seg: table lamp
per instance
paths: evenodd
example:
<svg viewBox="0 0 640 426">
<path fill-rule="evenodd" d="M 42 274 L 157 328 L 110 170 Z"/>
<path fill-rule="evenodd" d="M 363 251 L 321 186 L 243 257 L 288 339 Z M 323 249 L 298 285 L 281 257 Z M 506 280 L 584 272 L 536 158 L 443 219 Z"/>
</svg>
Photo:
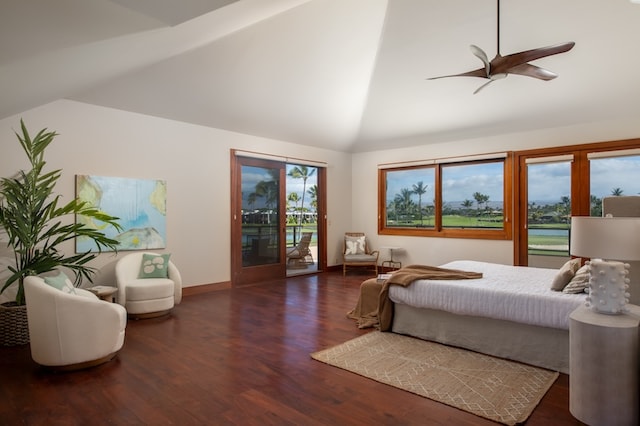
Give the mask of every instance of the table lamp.
<svg viewBox="0 0 640 426">
<path fill-rule="evenodd" d="M 572 216 L 571 221 L 570 254 L 574 256 L 592 259 L 587 263 L 590 271 L 589 286 L 589 295 L 587 299 L 587 306 L 600 313 L 611 314 L 620 314 L 627 311 L 626 305 L 629 299 L 629 280 L 628 276 L 630 265 L 620 261 L 629 261 L 640 260 L 640 218 L 618 217 L 600 217 Z"/>
</svg>

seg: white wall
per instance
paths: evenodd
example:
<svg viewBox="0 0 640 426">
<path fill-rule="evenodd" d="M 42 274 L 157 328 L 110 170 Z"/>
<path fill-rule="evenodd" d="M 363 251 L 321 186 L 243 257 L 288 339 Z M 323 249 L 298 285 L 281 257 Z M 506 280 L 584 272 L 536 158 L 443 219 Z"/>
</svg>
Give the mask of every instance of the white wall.
<svg viewBox="0 0 640 426">
<path fill-rule="evenodd" d="M 328 262 L 331 266 L 338 256 L 343 233 L 350 228 L 351 212 L 351 154 L 326 150 L 219 130 L 189 124 L 64 100 L 52 103 L 0 121 L 0 176 L 9 176 L 29 165 L 13 132 L 20 129 L 19 120 L 23 117 L 31 135 L 45 127 L 60 134 L 45 153 L 49 169 L 64 169 L 57 191 L 67 201 L 74 196 L 75 174 L 82 174 L 142 178 L 160 178 L 167 180 L 167 248 L 160 251 L 172 254 L 172 260 L 180 267 L 185 287 L 230 281 L 230 148 L 257 151 L 277 155 L 327 162 L 328 210 Z M 93 266 L 111 269 L 116 258 L 111 254 L 101 254 Z M 97 283 L 113 278 L 108 272 L 96 278 Z M 69 251 L 75 250 L 72 243 L 63 248 Z"/>
<path fill-rule="evenodd" d="M 524 150 L 538 148 L 620 140 L 636 138 L 640 135 L 640 120 L 610 120 L 559 128 L 539 130 L 532 132 L 504 135 L 437 144 L 423 145 L 414 147 L 354 154 L 352 165 L 352 183 L 353 193 L 352 204 L 354 231 L 366 232 L 370 237 L 374 248 L 389 246 L 403 247 L 406 252 L 394 256 L 394 260 L 399 260 L 406 264 L 418 264 L 439 265 L 456 259 L 468 259 L 507 264 L 513 264 L 513 241 L 395 236 L 387 235 L 377 235 L 377 170 L 378 164 L 488 153 Z M 383 250 L 380 254 L 381 259 L 389 259 L 389 252 Z"/>
</svg>

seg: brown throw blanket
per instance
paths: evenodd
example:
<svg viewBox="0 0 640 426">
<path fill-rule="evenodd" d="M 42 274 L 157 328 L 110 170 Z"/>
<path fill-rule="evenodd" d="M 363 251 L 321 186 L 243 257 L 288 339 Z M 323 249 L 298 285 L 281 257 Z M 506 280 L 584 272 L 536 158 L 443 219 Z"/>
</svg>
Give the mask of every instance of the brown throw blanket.
<svg viewBox="0 0 640 426">
<path fill-rule="evenodd" d="M 381 331 L 388 331 L 391 327 L 393 316 L 393 302 L 388 298 L 389 285 L 399 285 L 406 287 L 416 280 L 422 279 L 441 280 L 473 279 L 482 278 L 482 273 L 457 270 L 424 265 L 411 265 L 393 272 L 390 278 L 382 283 L 378 283 L 376 278 L 362 282 L 360 298 L 355 309 L 348 313 L 348 317 L 356 320 L 359 328 L 365 328 L 379 326 Z"/>
</svg>

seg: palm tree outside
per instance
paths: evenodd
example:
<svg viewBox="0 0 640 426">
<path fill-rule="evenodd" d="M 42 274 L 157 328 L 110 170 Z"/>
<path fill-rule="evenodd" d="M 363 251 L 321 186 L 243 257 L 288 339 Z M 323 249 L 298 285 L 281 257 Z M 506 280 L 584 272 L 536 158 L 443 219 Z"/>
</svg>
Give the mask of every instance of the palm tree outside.
<svg viewBox="0 0 640 426">
<path fill-rule="evenodd" d="M 301 164 L 300 166 L 295 166 L 288 172 L 288 176 L 297 179 L 303 179 L 303 187 L 299 219 L 299 226 L 302 226 L 303 217 L 304 213 L 304 205 L 306 189 L 306 184 L 308 179 L 315 174 L 316 170 L 315 168 L 310 168 Z"/>
<path fill-rule="evenodd" d="M 420 225 L 422 226 L 423 224 L 423 220 L 422 203 L 421 205 L 422 199 L 422 195 L 426 193 L 428 188 L 428 185 L 424 185 L 423 181 L 420 181 L 415 184 L 413 184 L 412 188 L 412 192 L 418 195 L 418 209 Z"/>
<path fill-rule="evenodd" d="M 471 208 L 473 205 L 473 201 L 469 199 L 465 199 L 462 204 L 462 206 L 464 209 L 464 215 L 469 215 L 469 212 Z"/>
</svg>

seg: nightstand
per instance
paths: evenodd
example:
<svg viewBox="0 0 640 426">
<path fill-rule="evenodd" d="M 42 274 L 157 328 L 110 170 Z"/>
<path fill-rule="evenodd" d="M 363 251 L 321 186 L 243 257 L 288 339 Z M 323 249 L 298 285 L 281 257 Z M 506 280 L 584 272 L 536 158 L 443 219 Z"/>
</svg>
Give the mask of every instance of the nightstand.
<svg viewBox="0 0 640 426">
<path fill-rule="evenodd" d="M 578 308 L 570 314 L 570 404 L 570 413 L 579 420 L 590 425 L 637 425 L 639 421 L 640 392 L 639 388 L 640 360 L 639 355 L 640 307 L 635 305 L 627 305 L 630 313 L 618 315 L 608 315 L 595 312 L 584 306 Z"/>
</svg>

